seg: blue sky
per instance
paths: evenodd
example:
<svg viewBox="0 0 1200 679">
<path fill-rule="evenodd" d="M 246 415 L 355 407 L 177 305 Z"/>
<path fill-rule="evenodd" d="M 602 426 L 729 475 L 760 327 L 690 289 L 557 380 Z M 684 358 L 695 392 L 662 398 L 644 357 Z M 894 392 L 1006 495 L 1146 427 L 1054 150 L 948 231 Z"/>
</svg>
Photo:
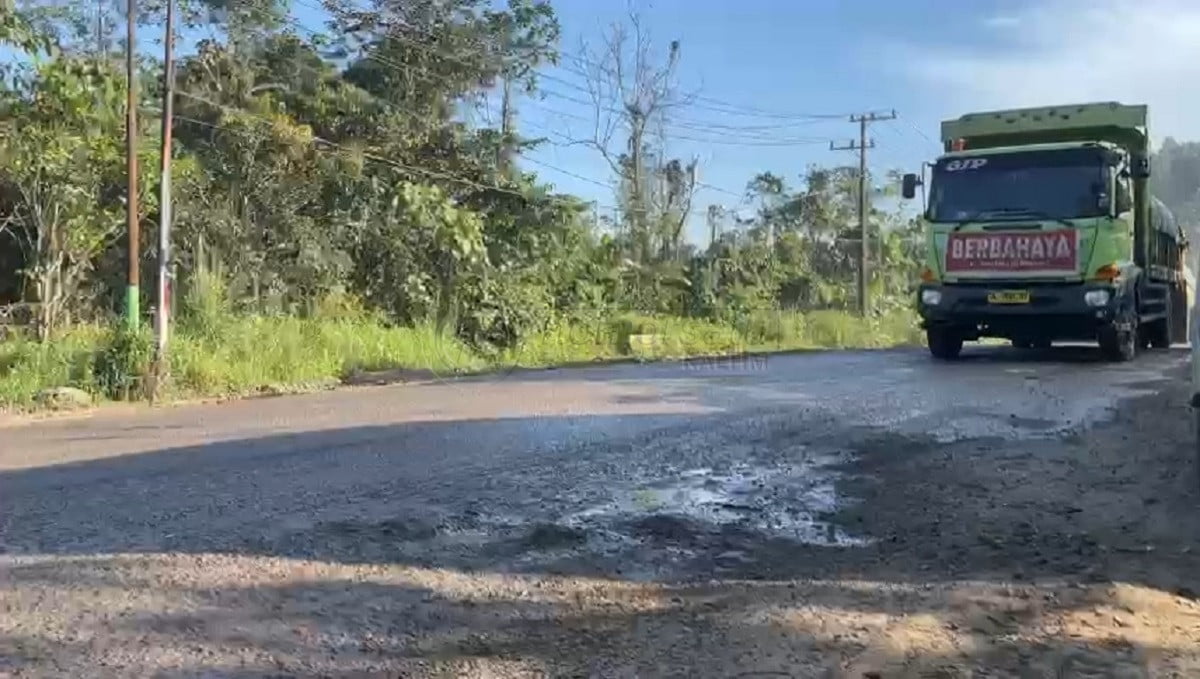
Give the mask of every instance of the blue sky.
<svg viewBox="0 0 1200 679">
<path fill-rule="evenodd" d="M 1200 24 L 1200 3 L 1183 0 L 789 0 L 637 0 L 633 3 L 654 43 L 663 48 L 672 40 L 681 41 L 680 82 L 684 91 L 705 98 L 674 116 L 682 128 L 670 131 L 669 151 L 682 158 L 699 157 L 703 186 L 697 199 L 700 214 L 708 203 L 735 205 L 752 175 L 767 169 L 796 182 L 808 164 L 827 165 L 856 162 L 852 154 L 828 151 L 828 139 L 844 144 L 858 132 L 845 118 L 817 121 L 732 114 L 728 107 L 751 107 L 783 116 L 896 110 L 897 121 L 876 123 L 870 131 L 877 147 L 869 155 L 873 170 L 913 169 L 937 153 L 938 121 L 972 110 L 1104 100 L 1149 103 L 1153 137 L 1200 138 Z M 528 165 L 561 189 L 611 205 L 612 191 L 594 183 L 610 181 L 606 166 L 597 153 L 580 146 L 549 145 L 530 155 Z M 629 4 L 616 0 L 555 0 L 563 31 L 564 62 L 570 64 L 583 42 L 598 44 L 610 25 L 626 18 Z M 570 137 L 588 137 L 594 110 L 553 95 L 520 104 L 519 122 L 527 123 L 526 134 L 545 134 L 545 127 Z M 765 137 L 779 139 L 816 138 L 819 142 L 771 147 L 756 141 Z M 544 82 L 547 92 L 587 98 L 565 82 Z M 583 84 L 580 75 L 561 69 L 548 71 L 567 83 Z M 720 124 L 729 134 L 696 133 L 697 126 Z M 706 239 L 698 219 L 688 231 L 697 243 Z M 792 122 L 791 129 L 764 130 L 761 126 Z M 552 170 L 532 161 L 549 164 L 590 181 Z"/>
<path fill-rule="evenodd" d="M 563 28 L 563 68 L 547 68 L 543 96 L 518 101 L 518 126 L 526 136 L 549 136 L 552 142 L 529 154 L 522 163 L 559 189 L 608 205 L 614 203 L 607 166 L 596 151 L 565 141 L 590 138 L 596 111 L 578 100 L 587 98 L 582 77 L 574 72 L 582 43 L 598 46 L 611 24 L 625 20 L 630 6 L 636 8 L 654 44 L 664 51 L 671 40 L 681 41 L 679 80 L 682 91 L 702 98 L 674 114 L 667 145 L 672 156 L 701 161 L 697 214 L 712 202 L 735 207 L 750 177 L 767 169 L 796 183 L 808 164 L 833 165 L 857 162 L 852 153 L 829 151 L 829 139 L 842 144 L 857 135 L 857 127 L 842 117 L 814 120 L 802 116 L 896 110 L 898 120 L 874 124 L 870 135 L 877 145 L 870 155 L 873 170 L 914 169 L 937 153 L 938 121 L 972 110 L 1104 100 L 1150 103 L 1152 137 L 1200 138 L 1200 1 L 1176 0 L 654 0 L 552 0 Z M 309 27 L 320 27 L 322 17 L 309 8 L 317 0 L 304 0 L 295 5 L 298 20 Z M 482 124 L 497 122 L 498 106 L 470 114 Z M 702 243 L 700 219 L 694 222 L 688 236 Z M 732 112 L 730 108 L 753 108 L 771 115 Z M 805 143 L 767 144 L 802 139 Z"/>
<path fill-rule="evenodd" d="M 830 139 L 842 145 L 859 133 L 845 116 L 853 112 L 897 110 L 897 121 L 876 123 L 870 131 L 877 147 L 869 155 L 872 168 L 917 167 L 922 159 L 936 153 L 936 121 L 943 112 L 899 79 L 888 74 L 872 56 L 872 49 L 900 33 L 917 41 L 937 30 L 924 16 L 934 10 L 961 21 L 972 18 L 963 3 L 935 0 L 902 3 L 775 0 L 747 0 L 743 2 L 699 2 L 695 0 L 660 0 L 636 4 L 653 42 L 663 48 L 673 39 L 681 41 L 679 80 L 683 91 L 703 98 L 674 114 L 675 124 L 668 132 L 669 150 L 679 158 L 699 157 L 702 186 L 696 204 L 737 204 L 749 178 L 767 169 L 796 182 L 809 163 L 827 165 L 857 162 L 853 154 L 828 150 Z M 561 0 L 555 4 L 563 24 L 565 60 L 568 64 L 582 41 L 598 45 L 609 25 L 626 17 L 626 3 Z M 531 124 L 528 133 L 545 134 L 537 128 L 548 127 L 585 139 L 592 132 L 584 118 L 594 117 L 594 110 L 552 95 L 541 101 L 522 104 L 520 120 Z M 548 146 L 530 157 L 585 176 L 607 180 L 606 166 L 596 151 L 581 146 Z M 531 164 L 562 189 L 611 203 L 611 192 L 592 183 Z M 562 82 L 545 82 L 546 90 L 587 98 Z M 555 76 L 582 85 L 580 75 L 560 69 Z M 831 120 L 786 119 L 782 116 L 835 115 Z M 763 110 L 771 115 L 732 112 L 743 107 Z M 696 131 L 707 125 L 724 126 L 707 132 Z M 803 143 L 785 144 L 789 139 L 804 139 Z"/>
</svg>

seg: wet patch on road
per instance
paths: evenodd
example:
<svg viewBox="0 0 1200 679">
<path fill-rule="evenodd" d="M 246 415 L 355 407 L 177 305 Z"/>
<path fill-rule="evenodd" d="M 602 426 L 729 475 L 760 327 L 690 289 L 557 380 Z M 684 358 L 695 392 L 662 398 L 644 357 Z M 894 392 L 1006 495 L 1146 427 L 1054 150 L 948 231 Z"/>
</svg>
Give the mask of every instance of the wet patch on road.
<svg viewBox="0 0 1200 679">
<path fill-rule="evenodd" d="M 645 516 L 675 517 L 718 529 L 728 525 L 802 543 L 841 546 L 865 545 L 865 539 L 852 536 L 817 517 L 838 511 L 844 502 L 835 491 L 837 473 L 831 467 L 841 461 L 840 456 L 830 455 L 811 459 L 802 463 L 773 466 L 735 465 L 726 470 L 699 468 L 652 480 L 638 486 L 614 489 L 607 502 L 564 517 L 563 524 L 584 528 L 607 527 Z"/>
<path fill-rule="evenodd" d="M 563 492 L 554 499 L 575 496 L 574 502 L 538 516 L 536 510 L 494 514 L 483 508 L 451 512 L 432 506 L 412 506 L 403 515 L 380 519 L 341 519 L 294 530 L 271 543 L 245 544 L 247 550 L 351 561 L 405 562 L 418 565 L 504 571 L 615 574 L 638 580 L 695 574 L 752 570 L 762 554 L 803 547 L 853 549 L 872 544 L 869 537 L 852 534 L 830 520 L 855 503 L 838 494 L 836 487 L 848 457 L 840 452 L 817 455 L 805 451 L 804 459 L 788 463 L 762 464 L 746 463 L 672 470 L 655 478 L 636 473 L 618 482 L 608 477 L 602 496 L 591 483 L 587 493 Z"/>
</svg>

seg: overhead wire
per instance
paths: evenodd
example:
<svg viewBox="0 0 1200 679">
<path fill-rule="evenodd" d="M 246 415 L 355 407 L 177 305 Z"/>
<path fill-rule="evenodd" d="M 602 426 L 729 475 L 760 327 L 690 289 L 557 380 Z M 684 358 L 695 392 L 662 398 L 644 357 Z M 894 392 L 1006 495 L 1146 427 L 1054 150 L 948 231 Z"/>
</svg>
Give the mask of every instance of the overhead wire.
<svg viewBox="0 0 1200 679">
<path fill-rule="evenodd" d="M 706 139 L 681 135 L 671 135 L 673 139 L 723 145 L 754 146 L 788 146 L 822 144 L 827 140 L 814 138 L 769 140 L 765 139 L 744 142 L 728 139 Z M 566 176 L 572 176 L 596 185 L 611 188 L 609 184 L 556 167 L 544 161 L 538 161 L 527 156 L 521 156 L 526 160 L 560 173 Z M 418 70 L 429 76 L 429 71 L 422 69 L 414 69 L 411 65 L 404 66 L 372 54 L 365 57 L 376 61 L 381 64 L 408 70 Z M 705 182 L 696 182 L 698 186 L 740 198 L 741 194 Z M 289 18 L 288 23 L 311 35 L 319 33 L 293 18 Z M 323 77 L 330 75 L 301 62 L 298 66 Z M 587 103 L 565 95 L 550 93 L 578 103 Z M 366 93 L 372 98 L 378 100 L 377 96 Z M 582 115 L 573 117 L 586 120 Z M 211 106 L 215 103 L 207 100 Z M 563 112 L 550 111 L 567 115 Z M 333 143 L 324 140 L 323 143 Z M 423 48 L 427 47 L 416 43 Z"/>
<path fill-rule="evenodd" d="M 741 115 L 771 119 L 816 122 L 831 120 L 840 120 L 848 117 L 850 113 L 806 113 L 794 112 L 788 113 L 773 111 L 709 97 L 696 95 L 693 99 L 713 104 L 717 108 L 701 106 L 697 108 Z M 553 82 L 558 82 L 571 88 L 591 94 L 586 88 L 561 78 L 543 73 L 537 75 Z M 602 66 L 581 54 L 560 50 L 560 55 L 565 54 L 571 57 L 578 63 L 597 68 Z M 403 28 L 414 33 L 418 33 L 430 38 L 439 38 L 436 34 L 425 28 L 404 23 Z M 581 68 L 572 67 L 560 62 L 555 66 L 586 79 L 592 76 Z M 328 7 L 314 4 L 305 0 L 291 0 L 296 4 L 323 12 L 329 12 Z M 408 42 L 422 48 L 429 48 L 428 45 L 393 35 L 386 35 L 385 38 Z M 475 45 L 482 48 L 491 47 L 484 42 L 476 41 Z M 351 4 L 354 9 L 360 11 L 370 11 L 369 9 Z"/>
</svg>

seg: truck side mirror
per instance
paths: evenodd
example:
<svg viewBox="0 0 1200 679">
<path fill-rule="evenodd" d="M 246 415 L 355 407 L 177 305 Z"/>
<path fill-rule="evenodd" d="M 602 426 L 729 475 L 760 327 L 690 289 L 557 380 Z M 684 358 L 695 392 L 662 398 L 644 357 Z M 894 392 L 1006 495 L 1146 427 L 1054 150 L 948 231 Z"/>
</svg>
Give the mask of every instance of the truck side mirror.
<svg viewBox="0 0 1200 679">
<path fill-rule="evenodd" d="M 915 174 L 909 173 L 902 176 L 902 197 L 905 199 L 913 199 L 916 194 L 916 188 L 922 183 L 919 177 Z"/>
<path fill-rule="evenodd" d="M 1149 178 L 1151 174 L 1150 169 L 1149 159 L 1145 157 L 1141 157 L 1136 159 L 1133 163 L 1132 175 L 1134 179 L 1145 179 Z"/>
</svg>

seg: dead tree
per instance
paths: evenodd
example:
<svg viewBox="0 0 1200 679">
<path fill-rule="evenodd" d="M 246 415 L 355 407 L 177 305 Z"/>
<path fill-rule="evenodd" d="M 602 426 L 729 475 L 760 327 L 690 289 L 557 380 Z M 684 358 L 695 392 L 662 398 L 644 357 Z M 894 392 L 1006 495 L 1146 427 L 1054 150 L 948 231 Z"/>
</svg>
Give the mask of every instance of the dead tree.
<svg viewBox="0 0 1200 679">
<path fill-rule="evenodd" d="M 595 149 L 607 163 L 617 180 L 617 200 L 624 214 L 622 221 L 633 248 L 631 259 L 642 263 L 655 255 L 664 256 L 678 251 L 683 229 L 691 209 L 695 186 L 697 160 L 686 164 L 666 158 L 666 129 L 669 113 L 683 104 L 676 81 L 680 52 L 680 42 L 672 41 L 665 59 L 655 58 L 650 38 L 636 13 L 631 11 L 627 23 L 613 25 L 600 48 L 591 50 L 585 43 L 578 66 L 586 75 L 587 87 L 594 110 L 594 128 L 583 143 Z"/>
</svg>

